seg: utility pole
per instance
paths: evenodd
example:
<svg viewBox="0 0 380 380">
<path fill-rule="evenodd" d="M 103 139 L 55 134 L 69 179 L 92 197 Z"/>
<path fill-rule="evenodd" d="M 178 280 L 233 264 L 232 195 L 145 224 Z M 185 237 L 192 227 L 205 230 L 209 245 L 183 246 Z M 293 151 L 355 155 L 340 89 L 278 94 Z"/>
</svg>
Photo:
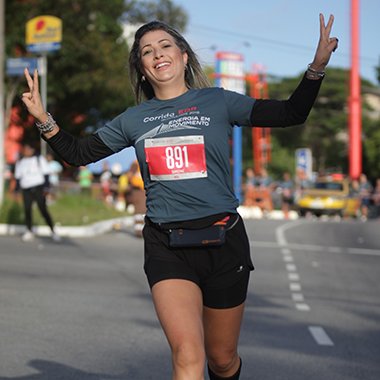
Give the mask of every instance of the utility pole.
<svg viewBox="0 0 380 380">
<path fill-rule="evenodd" d="M 0 207 L 2 206 L 4 198 L 4 184 L 5 162 L 5 152 L 4 139 L 5 135 L 4 102 L 4 76 L 5 44 L 5 29 L 4 25 L 5 21 L 5 7 L 4 0 L 0 0 Z"/>
<path fill-rule="evenodd" d="M 356 179 L 360 176 L 362 169 L 362 143 L 361 132 L 362 128 L 361 111 L 361 95 L 360 80 L 359 57 L 359 0 L 351 0 L 351 62 L 350 81 L 349 110 L 349 174 L 351 179 Z"/>
<path fill-rule="evenodd" d="M 270 128 L 252 128 L 252 146 L 254 170 L 256 175 L 260 175 L 262 169 L 266 168 L 271 159 L 271 149 Z M 246 79 L 250 84 L 250 96 L 255 99 L 268 99 L 268 88 L 265 69 L 262 65 L 254 64 L 252 68 L 252 73 L 247 75 Z"/>
</svg>

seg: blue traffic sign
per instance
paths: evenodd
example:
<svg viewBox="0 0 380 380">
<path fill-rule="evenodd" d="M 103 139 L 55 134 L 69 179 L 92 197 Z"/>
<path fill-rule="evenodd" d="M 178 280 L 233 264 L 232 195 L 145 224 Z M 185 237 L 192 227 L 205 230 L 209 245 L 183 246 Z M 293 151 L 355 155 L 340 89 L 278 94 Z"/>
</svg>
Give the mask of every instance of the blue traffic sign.
<svg viewBox="0 0 380 380">
<path fill-rule="evenodd" d="M 308 178 L 311 178 L 312 174 L 312 154 L 310 149 L 308 148 L 302 148 L 296 150 L 296 172 L 300 171 L 301 170 L 306 174 Z"/>
<path fill-rule="evenodd" d="M 24 73 L 24 69 L 26 68 L 31 72 L 32 72 L 36 69 L 38 69 L 38 58 L 9 58 L 6 62 L 6 74 L 9 76 L 22 76 Z"/>
</svg>

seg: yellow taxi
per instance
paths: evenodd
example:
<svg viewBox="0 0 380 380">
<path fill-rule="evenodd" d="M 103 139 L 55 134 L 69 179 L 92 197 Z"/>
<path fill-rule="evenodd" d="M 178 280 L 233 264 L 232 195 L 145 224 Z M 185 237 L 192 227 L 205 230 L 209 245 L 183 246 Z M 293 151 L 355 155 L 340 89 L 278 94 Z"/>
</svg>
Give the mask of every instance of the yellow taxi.
<svg viewBox="0 0 380 380">
<path fill-rule="evenodd" d="M 343 217 L 347 216 L 356 217 L 359 206 L 359 197 L 351 191 L 349 179 L 340 174 L 336 174 L 318 178 L 309 189 L 304 189 L 296 204 L 300 216 L 305 216 L 308 212 L 317 216 L 326 215 L 337 215 Z"/>
</svg>

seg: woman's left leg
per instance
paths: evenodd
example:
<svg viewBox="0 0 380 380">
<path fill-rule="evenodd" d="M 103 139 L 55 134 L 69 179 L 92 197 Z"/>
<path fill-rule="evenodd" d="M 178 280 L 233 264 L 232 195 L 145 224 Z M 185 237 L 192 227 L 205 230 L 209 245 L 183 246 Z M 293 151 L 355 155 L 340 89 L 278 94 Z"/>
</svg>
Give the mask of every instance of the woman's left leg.
<svg viewBox="0 0 380 380">
<path fill-rule="evenodd" d="M 217 263 L 218 268 L 213 278 L 208 279 L 207 285 L 204 289 L 203 294 L 204 301 L 203 318 L 205 341 L 205 349 L 208 362 L 210 380 L 226 379 L 235 380 L 239 379 L 241 360 L 238 353 L 238 343 L 251 270 L 253 270 L 253 265 L 250 256 L 250 249 L 249 242 L 242 219 L 238 219 L 237 224 L 227 232 L 226 243 L 215 254 L 213 258 Z"/>
<path fill-rule="evenodd" d="M 244 302 L 238 306 L 232 308 L 222 309 L 217 309 L 204 307 L 203 319 L 204 321 L 205 346 L 209 369 L 210 379 L 215 379 L 224 378 L 237 380 L 239 377 L 241 362 L 237 349 L 244 309 Z"/>
</svg>

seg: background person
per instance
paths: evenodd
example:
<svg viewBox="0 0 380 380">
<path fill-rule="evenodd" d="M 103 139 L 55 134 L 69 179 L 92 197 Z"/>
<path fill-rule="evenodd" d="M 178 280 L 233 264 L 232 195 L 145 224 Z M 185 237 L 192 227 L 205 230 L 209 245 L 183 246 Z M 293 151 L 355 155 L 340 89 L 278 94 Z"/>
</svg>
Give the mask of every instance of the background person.
<svg viewBox="0 0 380 380">
<path fill-rule="evenodd" d="M 372 199 L 373 203 L 376 209 L 376 216 L 379 217 L 380 217 L 380 178 L 377 178 L 376 181 L 374 189 L 373 188 Z"/>
<path fill-rule="evenodd" d="M 128 193 L 127 198 L 127 202 L 133 206 L 134 218 L 134 231 L 135 235 L 141 237 L 144 224 L 144 216 L 146 212 L 146 198 L 144 190 L 144 184 L 143 180 L 137 160 L 132 163 L 128 172 L 129 184 L 130 184 Z"/>
<path fill-rule="evenodd" d="M 36 71 L 33 78 L 25 71 L 29 89 L 22 98 L 29 111 L 37 120 L 37 127 L 53 149 L 72 165 L 83 165 L 106 157 L 129 146 L 135 147 L 147 196 L 146 224 L 143 231 L 145 257 L 144 268 L 151 290 L 155 309 L 172 351 L 173 380 L 204 380 L 204 367 L 207 359 L 210 380 L 239 379 L 242 363 L 237 347 L 252 263 L 248 239 L 243 222 L 236 210 L 239 204 L 231 186 L 229 138 L 234 124 L 245 126 L 286 126 L 302 124 L 306 119 L 318 93 L 325 68 L 338 41 L 330 36 L 333 20 L 331 15 L 326 27 L 320 14 L 320 38 L 314 59 L 297 88 L 287 101 L 256 99 L 219 88 L 210 88 L 207 80 L 192 49 L 181 35 L 171 27 L 161 22 L 152 22 L 144 25 L 137 30 L 130 54 L 130 76 L 138 105 L 130 108 L 90 136 L 78 140 L 58 127 L 51 115 L 46 113 L 42 105 L 38 89 L 38 76 Z"/>
<path fill-rule="evenodd" d="M 283 179 L 279 186 L 280 186 L 281 190 L 281 208 L 284 214 L 284 218 L 287 219 L 289 218 L 289 213 L 290 209 L 294 202 L 294 194 L 295 186 L 294 181 L 293 181 L 289 172 L 284 172 L 283 177 Z"/>
<path fill-rule="evenodd" d="M 49 176 L 50 190 L 47 196 L 47 200 L 50 201 L 54 201 L 56 198 L 58 191 L 59 191 L 60 175 L 63 169 L 62 165 L 56 160 L 55 161 L 54 157 L 52 153 L 47 153 L 46 157 L 47 163 L 48 161 L 49 172 Z"/>
<path fill-rule="evenodd" d="M 359 178 L 359 188 L 360 208 L 360 212 L 361 216 L 360 217 L 362 221 L 366 221 L 368 218 L 369 214 L 369 210 L 371 205 L 373 188 L 371 184 L 368 180 L 366 174 L 362 173 L 361 174 Z"/>
<path fill-rule="evenodd" d="M 118 178 L 117 183 L 117 209 L 121 211 L 125 211 L 127 204 L 127 195 L 129 191 L 130 187 L 129 180 L 128 171 L 123 171 Z"/>
<path fill-rule="evenodd" d="M 60 238 L 55 232 L 53 221 L 46 204 L 46 192 L 49 185 L 49 177 L 50 171 L 47 160 L 42 155 L 36 154 L 35 148 L 28 144 L 24 144 L 22 150 L 22 158 L 16 162 L 15 173 L 15 178 L 17 182 L 17 187 L 21 189 L 22 194 L 25 218 L 25 222 L 27 230 L 22 236 L 23 241 L 29 241 L 34 238 L 32 218 L 32 207 L 34 202 L 36 202 L 42 216 L 50 228 L 52 239 L 59 242 Z"/>
<path fill-rule="evenodd" d="M 102 197 L 104 201 L 107 205 L 111 205 L 113 202 L 112 188 L 111 190 L 113 178 L 112 180 L 112 173 L 107 162 L 103 163 L 102 171 L 99 178 L 101 187 Z"/>
<path fill-rule="evenodd" d="M 83 165 L 79 167 L 79 171 L 77 176 L 77 180 L 79 184 L 81 194 L 89 196 L 93 195 L 92 194 L 92 187 L 93 175 L 89 169 L 84 165 Z"/>
</svg>

